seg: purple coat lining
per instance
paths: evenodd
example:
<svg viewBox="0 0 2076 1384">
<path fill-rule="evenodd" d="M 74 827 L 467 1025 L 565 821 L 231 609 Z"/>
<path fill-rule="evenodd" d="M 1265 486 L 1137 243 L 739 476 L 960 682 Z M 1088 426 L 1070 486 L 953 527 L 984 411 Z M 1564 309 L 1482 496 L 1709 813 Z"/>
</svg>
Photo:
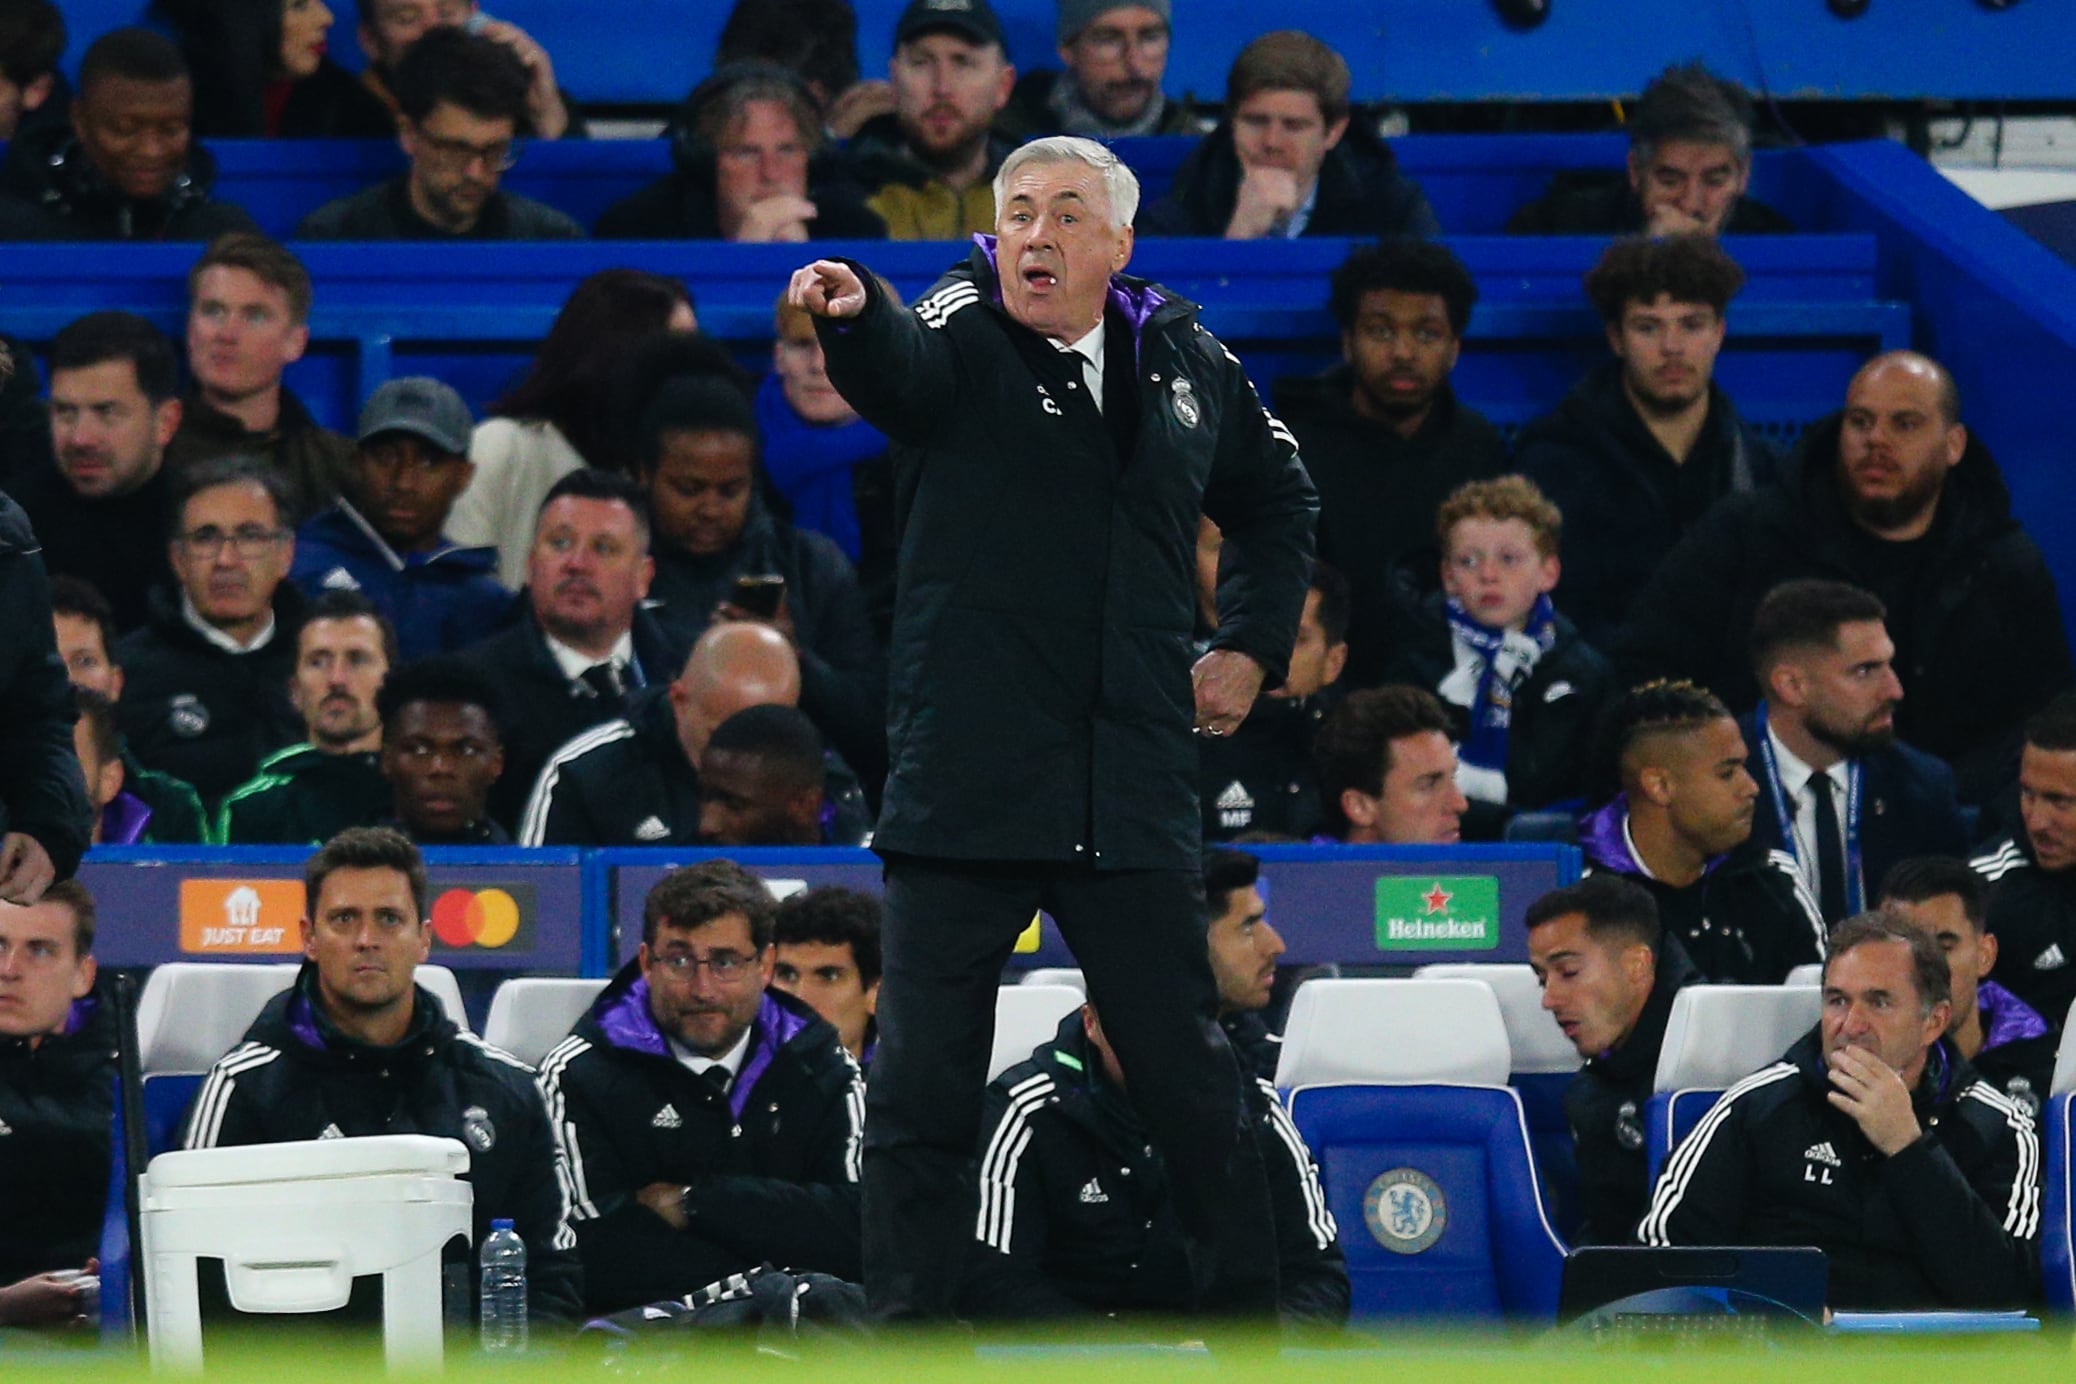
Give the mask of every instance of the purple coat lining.
<svg viewBox="0 0 2076 1384">
<path fill-rule="evenodd" d="M 601 1032 L 614 1046 L 675 1061 L 676 1056 L 650 1011 L 647 979 L 637 976 L 623 989 L 607 995 L 593 1015 Z M 778 1051 L 802 1031 L 809 1021 L 784 1009 L 767 992 L 762 998 L 753 1026 L 752 1043 L 743 1068 L 729 1087 L 729 1102 L 733 1116 L 739 1121 L 758 1081 L 770 1066 Z"/>
</svg>

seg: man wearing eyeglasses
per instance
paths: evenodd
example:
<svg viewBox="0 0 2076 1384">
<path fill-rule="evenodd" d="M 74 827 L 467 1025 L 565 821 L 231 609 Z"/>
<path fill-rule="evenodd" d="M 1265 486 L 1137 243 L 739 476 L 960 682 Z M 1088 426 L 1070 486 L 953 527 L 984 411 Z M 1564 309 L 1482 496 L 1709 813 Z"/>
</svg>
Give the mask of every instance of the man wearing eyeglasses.
<svg viewBox="0 0 2076 1384">
<path fill-rule="evenodd" d="M 174 491 L 174 523 L 167 550 L 177 583 L 175 593 L 155 592 L 150 623 L 121 641 L 116 654 L 126 676 L 120 711 L 121 728 L 141 764 L 192 783 L 211 810 L 226 793 L 252 776 L 264 755 L 304 738 L 304 727 L 287 691 L 295 661 L 302 600 L 285 578 L 293 560 L 294 538 L 287 525 L 288 485 L 277 470 L 254 458 L 232 457 L 203 462 L 181 478 Z"/>
<path fill-rule="evenodd" d="M 832 1026 L 801 1001 L 773 989 L 775 904 L 762 882 L 729 859 L 712 859 L 671 872 L 650 891 L 643 909 L 643 944 L 572 1031 L 541 1063 L 540 1076 L 575 1193 L 572 1210 L 589 1312 L 607 1312 L 674 1297 L 763 1263 L 859 1277 L 858 1188 L 864 1107 L 863 1077 Z"/>
<path fill-rule="evenodd" d="M 1052 134 L 1074 134 L 1102 140 L 1147 135 L 1204 135 L 1213 125 L 1189 100 L 1171 100 L 1162 93 L 1162 81 L 1171 45 L 1171 0 L 1058 0 L 1057 52 L 1065 70 L 1037 69 L 1021 77 L 995 123 L 997 132 L 1017 143 Z"/>
<path fill-rule="evenodd" d="M 407 49 L 394 72 L 394 93 L 400 106 L 399 141 L 410 162 L 405 174 L 324 205 L 305 218 L 297 235 L 314 240 L 513 240 L 581 238 L 583 228 L 562 212 L 499 187 L 501 177 L 518 159 L 518 132 L 525 126 L 530 79 L 524 64 L 509 48 L 488 37 L 457 28 L 437 28 Z"/>
</svg>

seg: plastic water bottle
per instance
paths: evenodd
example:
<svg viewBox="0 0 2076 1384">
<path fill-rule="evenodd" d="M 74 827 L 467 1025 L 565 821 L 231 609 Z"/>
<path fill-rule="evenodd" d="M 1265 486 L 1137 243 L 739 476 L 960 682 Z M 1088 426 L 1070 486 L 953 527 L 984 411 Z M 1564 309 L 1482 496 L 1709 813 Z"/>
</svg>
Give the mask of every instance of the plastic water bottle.
<svg viewBox="0 0 2076 1384">
<path fill-rule="evenodd" d="M 492 1221 L 492 1233 L 484 1240 L 480 1253 L 480 1346 L 485 1353 L 513 1354 L 525 1350 L 528 1338 L 527 1250 L 510 1219 L 499 1218 Z"/>
</svg>

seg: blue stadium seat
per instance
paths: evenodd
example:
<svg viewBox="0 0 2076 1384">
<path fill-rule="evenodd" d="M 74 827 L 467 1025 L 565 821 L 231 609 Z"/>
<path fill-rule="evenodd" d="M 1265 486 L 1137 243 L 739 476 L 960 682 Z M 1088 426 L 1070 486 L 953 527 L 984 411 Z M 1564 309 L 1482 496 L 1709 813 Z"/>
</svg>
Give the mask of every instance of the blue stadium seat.
<svg viewBox="0 0 2076 1384">
<path fill-rule="evenodd" d="M 135 1325 L 131 1307 L 133 1255 L 128 1214 L 128 1189 L 130 1178 L 126 1144 L 122 1080 L 119 1073 L 113 1077 L 114 1104 L 110 1130 L 111 1167 L 98 1252 L 100 1288 L 100 1339 L 106 1345 L 127 1345 L 134 1341 Z"/>
<path fill-rule="evenodd" d="M 1495 1317 L 1553 1319 L 1565 1249 L 1544 1215 L 1519 1096 L 1505 1086 L 1413 1085 L 1302 1086 L 1291 1095 L 1291 1116 L 1317 1159 L 1348 1263 L 1354 1314 L 1365 1317 Z"/>
<path fill-rule="evenodd" d="M 1419 967 L 1416 979 L 1469 979 L 1484 982 L 1494 990 L 1506 1029 L 1510 1054 L 1508 1084 L 1519 1094 L 1550 1219 L 1561 1236 L 1570 1239 L 1579 1218 L 1577 1165 L 1572 1135 L 1563 1108 L 1563 1097 L 1582 1062 L 1574 1048 L 1541 1005 L 1542 989 L 1529 965 L 1517 963 L 1445 963 Z"/>
<path fill-rule="evenodd" d="M 2076 1196 L 2072 1196 L 2071 1092 L 2059 1089 L 2050 1095 L 2040 1115 L 2043 1125 L 2043 1213 L 2041 1259 L 2044 1296 L 2047 1308 L 2061 1314 L 2076 1313 Z"/>
<path fill-rule="evenodd" d="M 1696 985 L 1681 991 L 1675 998 L 1654 1081 L 1654 1092 L 1646 1111 L 1646 1147 L 1650 1179 L 1654 1185 L 1664 1160 L 1730 1085 L 1776 1060 L 1818 1021 L 1822 991 L 1810 985 L 1758 986 Z"/>
<path fill-rule="evenodd" d="M 1294 999 L 1277 1079 L 1290 1094 L 1291 1114 L 1318 1161 L 1347 1259 L 1357 1315 L 1390 1317 L 1553 1316 L 1565 1249 L 1545 1214 L 1519 1095 L 1505 1085 L 1510 1059 L 1506 1030 L 1493 989 L 1481 980 L 1437 979 L 1330 979 L 1305 982 Z"/>
</svg>

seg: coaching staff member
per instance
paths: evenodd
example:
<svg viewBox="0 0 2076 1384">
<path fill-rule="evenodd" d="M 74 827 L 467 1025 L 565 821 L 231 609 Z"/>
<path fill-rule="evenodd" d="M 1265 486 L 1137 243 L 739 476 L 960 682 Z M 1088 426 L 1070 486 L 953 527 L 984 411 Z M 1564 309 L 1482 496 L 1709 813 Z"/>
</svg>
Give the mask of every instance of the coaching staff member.
<svg viewBox="0 0 2076 1384">
<path fill-rule="evenodd" d="M 1252 1138 L 1243 1138 L 1240 1073 L 1217 1023 L 1217 994 L 1205 951 L 1193 731 L 1229 735 L 1266 681 L 1283 676 L 1306 592 L 1316 500 L 1287 429 L 1266 412 L 1235 358 L 1198 323 L 1196 306 L 1149 282 L 1120 275 L 1132 251 L 1137 179 L 1100 144 L 1064 136 L 1023 145 L 995 179 L 997 228 L 910 310 L 899 309 L 859 263 L 821 259 L 794 274 L 788 300 L 814 315 L 832 383 L 859 413 L 893 440 L 903 512 L 889 710 L 891 770 L 875 845 L 887 863 L 881 1039 L 869 1085 L 864 1168 L 864 1267 L 874 1313 L 885 1319 L 949 1314 L 977 1210 L 973 1171 L 997 983 L 1016 936 L 1041 906 L 1055 918 L 1082 965 L 1148 1129 L 1173 1174 L 1198 1307 L 1217 1312 L 1274 1312 L 1276 1251 L 1264 1176 Z M 1236 551 L 1211 649 L 1191 665 L 1193 547 L 1200 513 L 1219 524 Z"/>
</svg>

